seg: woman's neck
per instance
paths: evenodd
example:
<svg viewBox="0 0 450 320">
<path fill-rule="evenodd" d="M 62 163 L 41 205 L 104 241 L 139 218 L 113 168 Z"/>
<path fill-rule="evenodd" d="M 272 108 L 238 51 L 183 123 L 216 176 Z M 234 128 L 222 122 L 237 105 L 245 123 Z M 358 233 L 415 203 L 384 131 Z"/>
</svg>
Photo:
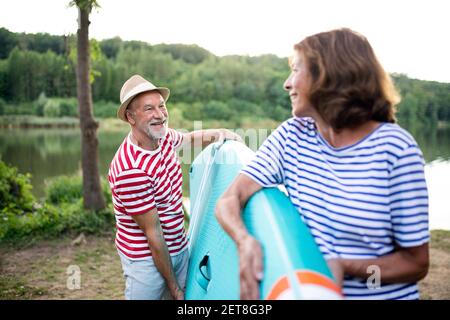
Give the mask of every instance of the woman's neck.
<svg viewBox="0 0 450 320">
<path fill-rule="evenodd" d="M 341 148 L 349 146 L 355 144 L 360 141 L 374 131 L 379 127 L 380 123 L 375 121 L 369 121 L 357 127 L 353 128 L 345 128 L 337 132 L 329 125 L 324 123 L 323 121 L 316 121 L 317 126 L 319 132 L 323 138 L 327 141 L 329 145 L 335 148 Z"/>
</svg>

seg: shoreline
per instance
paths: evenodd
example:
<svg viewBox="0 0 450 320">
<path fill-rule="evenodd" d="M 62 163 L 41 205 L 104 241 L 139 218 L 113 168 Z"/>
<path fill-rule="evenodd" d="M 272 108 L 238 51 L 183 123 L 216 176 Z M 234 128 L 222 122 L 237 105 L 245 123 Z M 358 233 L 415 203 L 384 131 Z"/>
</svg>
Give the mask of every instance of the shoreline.
<svg viewBox="0 0 450 320">
<path fill-rule="evenodd" d="M 76 236 L 66 236 L 56 239 L 49 240 L 31 241 L 22 247 L 12 246 L 0 242 L 0 300 L 39 300 L 72 299 L 101 299 L 116 300 L 123 299 L 124 282 L 119 258 L 114 243 L 114 236 L 112 232 L 107 234 L 83 237 L 83 241 L 76 242 Z M 422 300 L 445 300 L 450 299 L 450 231 L 440 230 L 433 230 L 431 234 L 430 247 L 430 266 L 428 274 L 419 284 L 419 291 Z M 71 265 L 78 265 L 83 273 L 81 290 L 67 290 L 67 268 Z"/>
</svg>

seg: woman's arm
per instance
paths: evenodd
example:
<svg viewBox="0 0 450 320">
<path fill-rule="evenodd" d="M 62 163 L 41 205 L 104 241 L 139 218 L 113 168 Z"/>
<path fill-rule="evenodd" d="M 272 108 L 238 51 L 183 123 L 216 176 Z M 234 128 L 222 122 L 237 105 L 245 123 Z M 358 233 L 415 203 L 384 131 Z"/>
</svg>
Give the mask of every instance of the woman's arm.
<svg viewBox="0 0 450 320">
<path fill-rule="evenodd" d="M 244 174 L 239 174 L 238 176 L 218 201 L 216 205 L 215 212 L 217 219 L 224 229 L 236 243 L 239 256 L 240 280 L 240 299 L 250 299 L 254 300 L 259 299 L 259 282 L 262 278 L 263 267 L 262 262 L 262 252 L 261 247 L 257 240 L 250 236 L 244 224 L 241 216 L 241 212 L 250 197 L 263 187 Z"/>
<path fill-rule="evenodd" d="M 328 260 L 328 264 L 338 283 L 342 282 L 344 274 L 364 279 L 367 279 L 374 274 L 373 266 L 378 268 L 380 277 L 379 281 L 383 283 L 405 283 L 416 282 L 424 278 L 428 272 L 429 264 L 429 256 L 428 243 L 415 247 L 405 248 L 399 247 L 392 253 L 382 257 L 374 259 L 332 259 Z"/>
</svg>

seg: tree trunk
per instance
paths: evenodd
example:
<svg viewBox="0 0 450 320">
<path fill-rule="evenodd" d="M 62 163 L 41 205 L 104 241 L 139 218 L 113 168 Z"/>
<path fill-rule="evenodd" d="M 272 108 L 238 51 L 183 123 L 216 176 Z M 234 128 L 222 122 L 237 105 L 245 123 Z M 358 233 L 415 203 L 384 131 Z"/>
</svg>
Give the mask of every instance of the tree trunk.
<svg viewBox="0 0 450 320">
<path fill-rule="evenodd" d="M 93 117 L 92 108 L 92 99 L 90 79 L 90 63 L 89 40 L 89 16 L 90 10 L 86 8 L 83 9 L 78 7 L 79 17 L 77 35 L 77 93 L 79 109 L 81 136 L 82 165 L 84 208 L 89 209 L 97 210 L 105 208 L 105 200 L 102 192 L 99 175 L 98 162 L 98 145 L 97 132 L 98 124 Z"/>
</svg>

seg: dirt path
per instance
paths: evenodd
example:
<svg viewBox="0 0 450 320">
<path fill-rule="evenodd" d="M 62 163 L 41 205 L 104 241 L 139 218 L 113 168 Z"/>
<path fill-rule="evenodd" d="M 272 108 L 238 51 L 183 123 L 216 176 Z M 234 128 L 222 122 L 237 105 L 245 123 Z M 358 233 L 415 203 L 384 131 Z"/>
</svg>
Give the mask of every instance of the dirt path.
<svg viewBox="0 0 450 320">
<path fill-rule="evenodd" d="M 72 239 L 66 238 L 55 241 L 42 241 L 24 248 L 17 250 L 7 247 L 0 247 L 0 300 L 9 299 L 123 299 L 124 284 L 120 262 L 115 249 L 113 235 L 97 237 L 86 237 L 86 242 L 82 242 L 78 245 L 71 245 Z M 429 275 L 420 283 L 421 299 L 450 299 L 450 232 L 433 231 L 430 251 L 431 261 Z M 69 286 L 72 290 L 68 288 L 68 280 L 72 279 L 78 265 L 80 272 L 80 289 L 76 289 L 76 282 L 69 281 Z"/>
<path fill-rule="evenodd" d="M 424 280 L 420 282 L 419 286 L 422 299 L 441 299 L 450 300 L 450 231 L 444 231 L 439 230 L 435 231 L 432 231 L 431 235 L 430 258 L 430 266 L 428 274 Z"/>
<path fill-rule="evenodd" d="M 44 241 L 30 247 L 17 251 L 7 248 L 0 248 L 0 299 L 122 299 L 124 286 L 121 265 L 114 246 L 113 236 L 101 237 L 91 237 L 86 237 L 86 242 L 78 245 L 71 245 L 72 239 L 64 239 L 56 241 Z M 78 282 L 74 280 L 78 265 L 80 273 L 80 289 L 76 289 Z"/>
</svg>

